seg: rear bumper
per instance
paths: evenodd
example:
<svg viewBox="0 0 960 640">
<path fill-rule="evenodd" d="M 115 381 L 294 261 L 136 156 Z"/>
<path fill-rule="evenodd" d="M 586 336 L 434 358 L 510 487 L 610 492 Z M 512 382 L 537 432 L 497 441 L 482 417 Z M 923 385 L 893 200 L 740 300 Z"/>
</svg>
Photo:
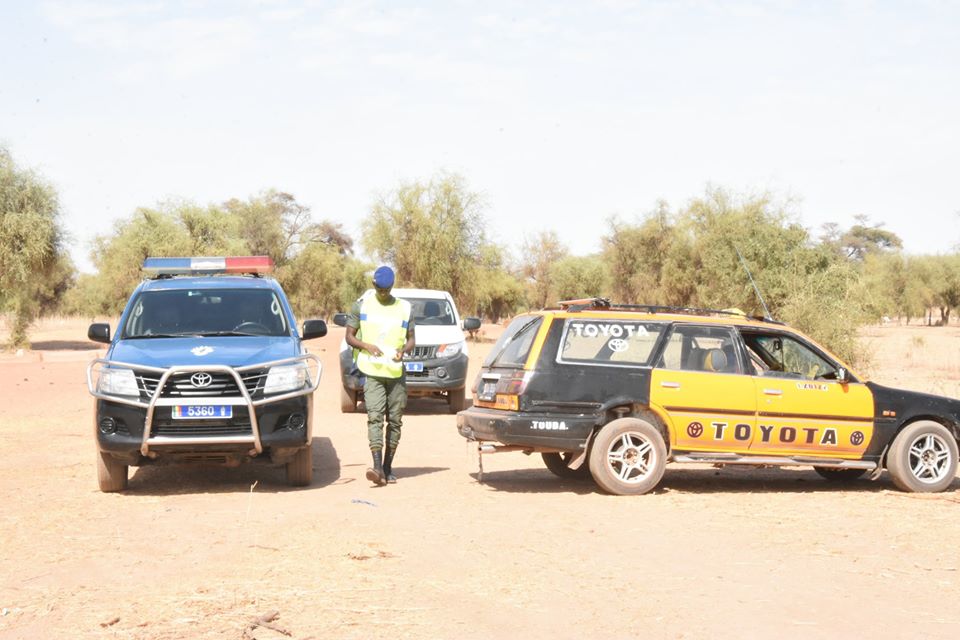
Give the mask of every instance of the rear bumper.
<svg viewBox="0 0 960 640">
<path fill-rule="evenodd" d="M 574 451 L 582 450 L 592 430 L 598 423 L 597 415 L 590 414 L 550 414 L 527 412 L 506 412 L 501 410 L 473 407 L 457 413 L 457 427 L 460 434 L 470 441 L 495 442 L 508 445 L 529 447 L 533 450 L 540 449 L 554 449 Z"/>
</svg>

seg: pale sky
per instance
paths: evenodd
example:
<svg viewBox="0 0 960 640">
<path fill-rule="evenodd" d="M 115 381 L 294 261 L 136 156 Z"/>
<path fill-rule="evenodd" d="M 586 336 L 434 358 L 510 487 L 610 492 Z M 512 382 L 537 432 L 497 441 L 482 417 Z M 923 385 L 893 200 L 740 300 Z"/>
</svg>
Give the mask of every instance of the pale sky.
<svg viewBox="0 0 960 640">
<path fill-rule="evenodd" d="M 442 170 L 459 173 L 485 198 L 490 235 L 516 252 L 524 235 L 552 228 L 576 255 L 598 251 L 611 214 L 633 221 L 664 199 L 676 210 L 714 184 L 739 193 L 770 192 L 793 203 L 800 222 L 817 234 L 825 221 L 849 226 L 860 213 L 900 235 L 909 253 L 947 253 L 960 242 L 960 3 L 944 1 L 641 1 L 623 0 L 506 2 L 459 0 L 417 3 L 269 0 L 5 1 L 0 6 L 0 140 L 20 166 L 36 170 L 58 189 L 74 260 L 87 271 L 90 239 L 139 207 L 174 197 L 204 204 L 251 196 L 271 187 L 291 193 L 319 219 L 341 222 L 354 238 L 376 195 L 408 180 L 425 180 Z"/>
</svg>

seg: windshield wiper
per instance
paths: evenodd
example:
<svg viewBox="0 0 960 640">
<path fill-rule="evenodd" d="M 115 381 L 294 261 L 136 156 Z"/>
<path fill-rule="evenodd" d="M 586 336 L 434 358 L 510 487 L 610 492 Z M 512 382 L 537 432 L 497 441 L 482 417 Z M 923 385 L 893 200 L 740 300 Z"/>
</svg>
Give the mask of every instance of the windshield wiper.
<svg viewBox="0 0 960 640">
<path fill-rule="evenodd" d="M 179 338 L 186 337 L 192 334 L 186 334 L 180 333 L 176 334 L 153 333 L 149 334 L 130 335 L 124 336 L 124 339 L 144 339 L 167 338 Z"/>
<path fill-rule="evenodd" d="M 208 337 L 231 336 L 263 336 L 264 334 L 251 333 L 247 332 L 229 331 L 210 331 L 208 332 L 199 332 L 195 334 L 197 337 Z"/>
</svg>

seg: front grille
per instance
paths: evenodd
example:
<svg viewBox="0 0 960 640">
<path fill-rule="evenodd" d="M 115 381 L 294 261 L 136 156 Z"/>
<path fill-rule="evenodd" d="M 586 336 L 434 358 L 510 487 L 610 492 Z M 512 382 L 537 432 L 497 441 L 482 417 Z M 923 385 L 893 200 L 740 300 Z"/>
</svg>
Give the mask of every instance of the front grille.
<svg viewBox="0 0 960 640">
<path fill-rule="evenodd" d="M 235 418 L 228 422 L 204 420 L 196 421 L 175 420 L 167 419 L 154 421 L 152 432 L 152 437 L 210 437 L 219 436 L 252 435 L 252 428 L 248 415 L 241 418 Z"/>
<path fill-rule="evenodd" d="M 430 377 L 430 372 L 426 367 L 423 371 L 417 372 L 409 372 L 411 371 L 406 372 L 406 377 L 416 379 L 422 379 Z"/>
<path fill-rule="evenodd" d="M 426 346 L 415 346 L 412 352 L 406 358 L 410 360 L 423 360 L 432 359 L 435 357 L 437 346 L 435 345 L 430 345 Z"/>
<path fill-rule="evenodd" d="M 174 397 L 189 398 L 194 397 L 242 397 L 234 377 L 230 374 L 222 372 L 207 372 L 212 379 L 209 385 L 202 387 L 193 386 L 191 379 L 195 372 L 184 372 L 171 375 L 160 395 L 167 398 Z M 241 377 L 248 393 L 254 398 L 261 397 L 267 373 L 266 368 L 242 372 Z M 162 375 L 152 372 L 137 372 L 136 375 L 142 399 L 149 400 L 153 396 Z"/>
</svg>

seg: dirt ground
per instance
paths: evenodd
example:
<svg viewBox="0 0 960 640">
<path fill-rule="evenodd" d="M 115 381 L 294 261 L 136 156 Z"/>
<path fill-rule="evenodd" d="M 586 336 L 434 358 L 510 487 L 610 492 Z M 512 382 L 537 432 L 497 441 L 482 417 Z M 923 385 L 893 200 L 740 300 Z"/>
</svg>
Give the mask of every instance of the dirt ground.
<svg viewBox="0 0 960 640">
<path fill-rule="evenodd" d="M 85 364 L 99 352 L 85 339 L 86 321 L 50 320 L 35 328 L 33 350 L 0 358 L 0 638 L 288 638 L 443 638 L 829 638 L 867 634 L 884 638 L 958 638 L 960 628 L 960 479 L 944 495 L 920 496 L 897 492 L 888 477 L 837 488 L 811 471 L 670 466 L 660 490 L 638 498 L 602 495 L 592 483 L 559 480 L 538 459 L 515 453 L 485 456 L 483 484 L 477 482 L 477 454 L 456 432 L 455 419 L 438 400 L 411 401 L 396 462 L 398 484 L 377 489 L 363 479 L 366 466 L 365 415 L 339 413 L 337 355 L 341 329 L 310 344 L 326 366 L 314 417 L 314 484 L 305 489 L 286 488 L 282 469 L 250 465 L 239 468 L 151 467 L 134 470 L 124 494 L 101 494 L 96 487 L 91 401 L 85 383 Z M 876 327 L 863 332 L 873 354 L 871 374 L 877 382 L 960 397 L 960 328 Z M 491 344 L 484 342 L 470 345 L 474 370 Z M 249 628 L 257 618 L 276 612 L 273 627 Z"/>
</svg>

